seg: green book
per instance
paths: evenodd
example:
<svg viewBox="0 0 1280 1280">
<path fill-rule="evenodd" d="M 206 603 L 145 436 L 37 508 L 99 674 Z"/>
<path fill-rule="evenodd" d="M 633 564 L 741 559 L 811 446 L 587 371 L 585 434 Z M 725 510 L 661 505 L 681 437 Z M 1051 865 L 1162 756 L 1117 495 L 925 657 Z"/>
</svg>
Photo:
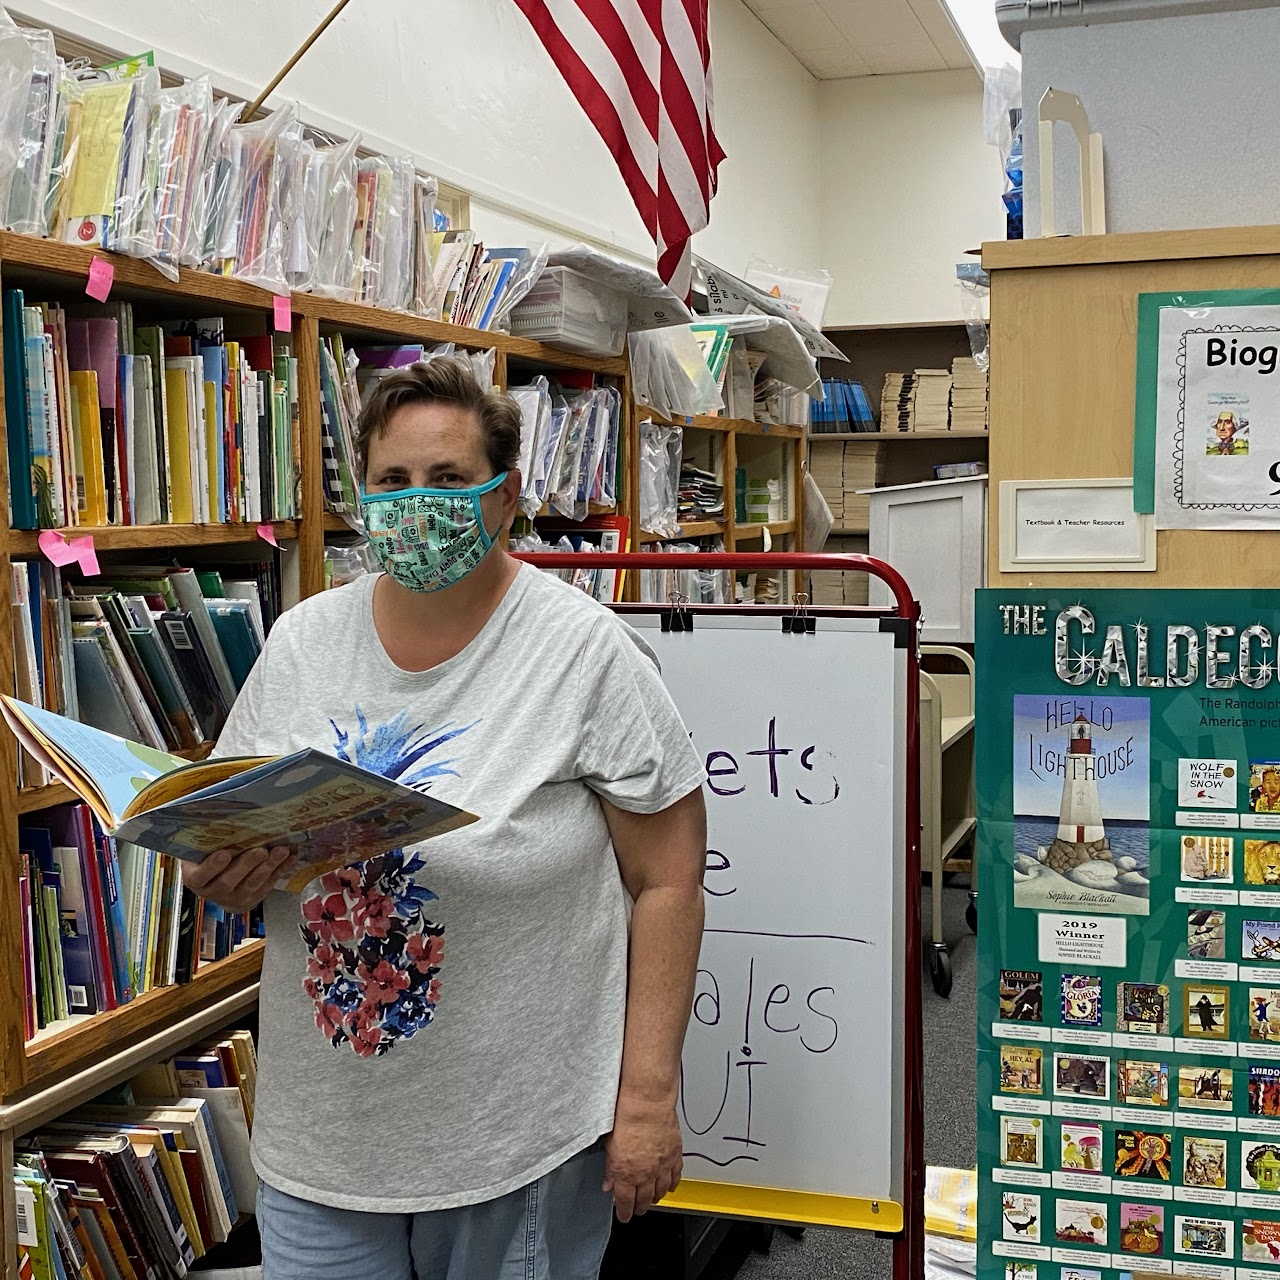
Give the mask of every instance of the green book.
<svg viewBox="0 0 1280 1280">
<path fill-rule="evenodd" d="M 196 575 L 202 594 L 206 599 L 218 599 L 225 598 L 225 592 L 220 572 L 216 570 L 197 570 Z"/>
</svg>

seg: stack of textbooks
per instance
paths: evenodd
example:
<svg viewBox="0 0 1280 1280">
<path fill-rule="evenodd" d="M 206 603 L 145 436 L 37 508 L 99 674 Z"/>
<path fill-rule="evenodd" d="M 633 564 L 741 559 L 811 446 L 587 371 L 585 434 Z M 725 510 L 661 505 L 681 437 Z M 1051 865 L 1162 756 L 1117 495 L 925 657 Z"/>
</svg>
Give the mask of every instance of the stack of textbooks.
<svg viewBox="0 0 1280 1280">
<path fill-rule="evenodd" d="M 988 429 L 988 375 L 986 370 L 979 367 L 973 357 L 957 357 L 953 360 L 950 420 L 950 429 L 954 431 L 984 431 Z"/>
<path fill-rule="evenodd" d="M 83 584 L 65 581 L 58 567 L 32 559 L 11 564 L 16 688 L 21 700 L 163 751 L 192 751 L 216 739 L 281 607 L 279 569 L 275 561 L 238 565 L 234 576 L 209 569 L 116 566 Z M 48 781 L 40 767 L 25 757 L 19 761 L 21 782 L 31 787 Z"/>
<path fill-rule="evenodd" d="M 297 512 L 298 453 L 296 360 L 269 337 L 228 338 L 222 318 L 135 325 L 132 305 L 32 303 L 20 288 L 3 290 L 3 365 L 12 526 L 18 528 L 185 523 L 255 522 L 293 518 Z"/>
<path fill-rule="evenodd" d="M 684 462 L 680 468 L 678 498 L 678 517 L 681 524 L 700 521 L 721 520 L 725 517 L 724 487 L 717 479 L 714 473 Z"/>
<path fill-rule="evenodd" d="M 818 571 L 810 575 L 809 589 L 814 606 L 865 606 L 868 602 L 869 580 L 867 573 L 853 572 Z M 835 537 L 828 539 L 822 548 L 824 552 L 834 554 L 866 554 L 866 544 L 864 539 Z"/>
<path fill-rule="evenodd" d="M 913 431 L 915 385 L 915 374 L 890 372 L 886 374 L 881 403 L 881 432 Z"/>
<path fill-rule="evenodd" d="M 248 1154 L 255 1102 L 257 1062 L 252 1036 L 246 1031 L 233 1031 L 150 1068 L 112 1092 L 51 1122 L 17 1145 L 12 1176 L 18 1219 L 18 1275 L 48 1280 L 64 1277 L 182 1277 L 229 1236 L 244 1216 L 253 1211 L 256 1180 Z"/>
<path fill-rule="evenodd" d="M 943 369 L 916 369 L 913 411 L 908 430 L 923 432 L 944 432 L 948 429 L 950 400 L 952 384 L 950 371 Z"/>
<path fill-rule="evenodd" d="M 813 434 L 827 433 L 875 432 L 877 428 L 873 410 L 864 387 L 857 380 L 837 379 L 824 379 L 822 383 L 825 395 L 823 401 L 813 401 L 811 430 Z"/>
<path fill-rule="evenodd" d="M 230 914 L 183 889 L 178 861 L 107 834 L 87 804 L 70 804 L 46 809 L 18 826 L 26 1028 L 27 1038 L 76 1016 L 112 1010 L 149 991 L 190 980 L 203 964 L 224 958 L 248 938 L 261 935 L 261 912 Z"/>
<path fill-rule="evenodd" d="M 848 530 L 861 533 L 867 531 L 870 515 L 870 495 L 862 491 L 877 487 L 882 482 L 883 470 L 882 447 L 856 442 L 833 441 L 813 450 L 810 465 L 811 473 L 832 512 L 835 531 Z"/>
</svg>

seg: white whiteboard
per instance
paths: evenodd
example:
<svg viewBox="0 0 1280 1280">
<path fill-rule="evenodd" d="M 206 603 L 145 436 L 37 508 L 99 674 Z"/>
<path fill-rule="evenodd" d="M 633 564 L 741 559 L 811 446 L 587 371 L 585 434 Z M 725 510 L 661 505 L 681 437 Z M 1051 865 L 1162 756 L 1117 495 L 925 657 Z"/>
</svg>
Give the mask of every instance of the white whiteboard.
<svg viewBox="0 0 1280 1280">
<path fill-rule="evenodd" d="M 903 963 L 906 649 L 875 619 L 818 619 L 815 635 L 784 635 L 779 617 L 696 616 L 693 632 L 663 633 L 656 614 L 626 614 L 658 654 L 666 682 L 708 767 L 709 848 L 705 881 L 706 924 L 693 1014 L 685 1043 L 680 1104 L 687 1179 L 675 1195 L 685 1208 L 861 1225 L 865 1215 L 831 1206 L 810 1214 L 813 1196 L 902 1203 Z M 730 1194 L 734 1188 L 770 1188 L 780 1195 Z"/>
</svg>

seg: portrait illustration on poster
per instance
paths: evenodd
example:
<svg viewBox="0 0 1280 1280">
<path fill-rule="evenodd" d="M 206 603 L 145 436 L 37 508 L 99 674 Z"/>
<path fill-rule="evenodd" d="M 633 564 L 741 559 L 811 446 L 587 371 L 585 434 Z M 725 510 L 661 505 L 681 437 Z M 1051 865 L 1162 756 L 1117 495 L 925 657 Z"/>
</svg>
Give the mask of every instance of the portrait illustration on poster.
<svg viewBox="0 0 1280 1280">
<path fill-rule="evenodd" d="M 1142 916 L 1149 913 L 1150 879 L 1150 743 L 1149 704 L 1145 698 L 1058 698 L 1041 695 L 1014 695 L 1014 856 L 1012 869 L 1015 907 L 1088 911 Z"/>
</svg>

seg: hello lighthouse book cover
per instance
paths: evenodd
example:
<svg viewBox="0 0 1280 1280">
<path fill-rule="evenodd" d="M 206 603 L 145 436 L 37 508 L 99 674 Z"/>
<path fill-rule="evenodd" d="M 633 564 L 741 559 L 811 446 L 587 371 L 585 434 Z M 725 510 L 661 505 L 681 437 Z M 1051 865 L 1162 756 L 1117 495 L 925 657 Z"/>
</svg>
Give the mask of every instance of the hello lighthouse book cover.
<svg viewBox="0 0 1280 1280">
<path fill-rule="evenodd" d="M 1148 915 L 1150 898 L 1150 735 L 1148 700 L 1141 697 L 1110 698 L 1019 695 L 1014 697 L 1014 900 L 1017 907 L 1090 911 L 1109 914 Z"/>
</svg>

